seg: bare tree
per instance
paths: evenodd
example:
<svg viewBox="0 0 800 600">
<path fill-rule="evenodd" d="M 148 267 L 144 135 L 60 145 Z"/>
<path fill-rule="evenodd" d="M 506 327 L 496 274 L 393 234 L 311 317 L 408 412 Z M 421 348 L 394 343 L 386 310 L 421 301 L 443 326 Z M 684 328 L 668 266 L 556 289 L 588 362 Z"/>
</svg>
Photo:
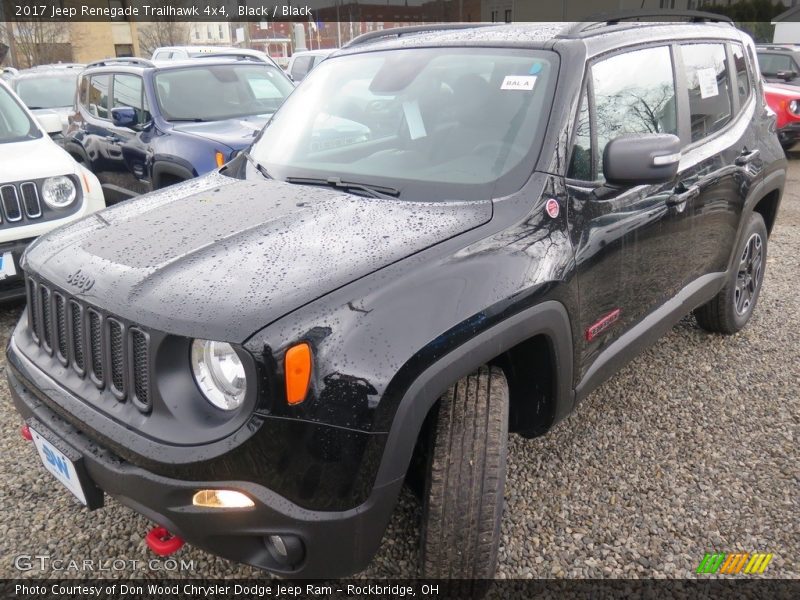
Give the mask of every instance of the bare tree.
<svg viewBox="0 0 800 600">
<path fill-rule="evenodd" d="M 140 49 L 143 54 L 150 56 L 156 48 L 164 46 L 174 46 L 187 45 L 189 41 L 190 33 L 189 23 L 185 22 L 167 21 L 153 21 L 155 22 L 139 23 L 138 32 Z"/>
<path fill-rule="evenodd" d="M 13 44 L 17 62 L 19 67 L 31 67 L 37 65 L 71 60 L 72 56 L 63 24 L 58 22 L 42 21 L 27 21 L 11 23 L 9 34 L 14 37 L 9 45 Z"/>
</svg>

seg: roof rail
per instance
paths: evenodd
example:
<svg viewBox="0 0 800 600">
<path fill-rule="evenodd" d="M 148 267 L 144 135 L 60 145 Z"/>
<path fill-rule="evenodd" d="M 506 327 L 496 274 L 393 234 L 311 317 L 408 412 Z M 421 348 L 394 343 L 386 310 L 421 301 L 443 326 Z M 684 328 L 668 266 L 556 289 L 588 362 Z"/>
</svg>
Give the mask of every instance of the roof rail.
<svg viewBox="0 0 800 600">
<path fill-rule="evenodd" d="M 682 10 L 632 10 L 603 13 L 590 16 L 585 21 L 572 24 L 565 28 L 557 37 L 578 37 L 582 34 L 589 34 L 594 30 L 601 27 L 618 25 L 622 22 L 640 21 L 658 23 L 662 23 L 666 20 L 671 19 L 693 23 L 703 23 L 707 22 L 726 23 L 735 27 L 731 18 L 720 14 L 702 11 Z"/>
<path fill-rule="evenodd" d="M 143 58 L 135 57 L 114 57 L 92 62 L 86 65 L 86 68 L 105 66 L 116 64 L 150 67 L 154 67 L 156 65 L 151 61 Z"/>
<path fill-rule="evenodd" d="M 399 27 L 369 32 L 358 36 L 349 42 L 343 45 L 342 48 L 349 48 L 382 38 L 399 37 L 407 35 L 432 31 L 443 31 L 476 28 L 503 25 L 503 23 L 489 23 L 467 22 L 465 23 L 449 23 L 414 26 Z"/>
</svg>

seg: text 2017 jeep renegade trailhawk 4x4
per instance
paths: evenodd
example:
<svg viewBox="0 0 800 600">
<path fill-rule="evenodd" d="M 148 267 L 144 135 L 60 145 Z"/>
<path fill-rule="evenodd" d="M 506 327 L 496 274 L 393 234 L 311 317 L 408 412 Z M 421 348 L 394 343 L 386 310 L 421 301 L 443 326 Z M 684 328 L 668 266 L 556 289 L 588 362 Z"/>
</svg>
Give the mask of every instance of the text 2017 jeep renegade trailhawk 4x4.
<svg viewBox="0 0 800 600">
<path fill-rule="evenodd" d="M 764 102 L 752 41 L 728 22 L 670 23 L 612 22 L 547 25 L 445 26 L 371 32 L 331 56 L 298 87 L 249 149 L 215 173 L 101 212 L 36 241 L 23 258 L 30 302 L 8 346 L 8 379 L 18 409 L 48 468 L 92 509 L 107 492 L 180 538 L 231 559 L 286 575 L 330 577 L 366 567 L 379 545 L 404 480 L 423 490 L 421 571 L 425 576 L 488 577 L 495 572 L 503 501 L 508 431 L 532 437 L 546 432 L 602 381 L 691 310 L 703 328 L 730 335 L 747 325 L 764 278 L 768 240 L 784 186 L 786 162 Z"/>
</svg>

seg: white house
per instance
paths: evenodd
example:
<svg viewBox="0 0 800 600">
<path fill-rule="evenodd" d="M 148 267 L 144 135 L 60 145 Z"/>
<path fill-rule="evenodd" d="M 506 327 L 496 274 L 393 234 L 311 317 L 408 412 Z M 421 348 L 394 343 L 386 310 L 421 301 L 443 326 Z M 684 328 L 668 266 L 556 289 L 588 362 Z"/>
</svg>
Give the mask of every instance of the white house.
<svg viewBox="0 0 800 600">
<path fill-rule="evenodd" d="M 800 4 L 780 14 L 773 19 L 772 23 L 775 27 L 773 39 L 773 43 L 785 43 L 800 44 Z"/>
</svg>

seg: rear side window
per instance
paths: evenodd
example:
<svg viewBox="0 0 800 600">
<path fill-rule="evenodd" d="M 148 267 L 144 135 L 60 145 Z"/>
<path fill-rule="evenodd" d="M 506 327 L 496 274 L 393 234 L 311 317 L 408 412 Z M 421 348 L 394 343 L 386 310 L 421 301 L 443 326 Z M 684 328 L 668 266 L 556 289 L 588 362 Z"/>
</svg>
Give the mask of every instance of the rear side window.
<svg viewBox="0 0 800 600">
<path fill-rule="evenodd" d="M 129 107 L 134 108 L 137 115 L 137 123 L 141 125 L 150 121 L 150 114 L 147 108 L 144 94 L 142 78 L 134 75 L 122 74 L 114 74 L 113 97 L 113 108 L 122 107 Z"/>
<path fill-rule="evenodd" d="M 109 119 L 109 91 L 110 75 L 97 75 L 89 78 L 89 82 L 88 95 L 86 101 L 86 109 L 93 115 L 102 119 Z"/>
<path fill-rule="evenodd" d="M 689 44 L 680 47 L 689 97 L 691 132 L 691 142 L 697 141 L 721 129 L 731 121 L 732 116 L 727 59 L 725 48 L 723 44 Z"/>
<path fill-rule="evenodd" d="M 606 143 L 618 137 L 629 134 L 668 133 L 677 134 L 676 96 L 670 47 L 663 46 L 643 49 L 616 55 L 595 64 L 592 68 L 592 77 L 594 96 L 596 132 L 595 173 L 602 173 L 602 158 Z"/>
<path fill-rule="evenodd" d="M 780 71 L 795 71 L 794 60 L 787 54 L 762 53 L 758 52 L 758 60 L 760 69 L 764 75 L 775 75 Z"/>
<path fill-rule="evenodd" d="M 749 71 L 743 47 L 738 44 L 732 44 L 731 46 L 736 74 L 736 81 L 737 93 L 740 107 L 744 105 L 749 98 L 752 85 L 752 80 Z"/>
</svg>

